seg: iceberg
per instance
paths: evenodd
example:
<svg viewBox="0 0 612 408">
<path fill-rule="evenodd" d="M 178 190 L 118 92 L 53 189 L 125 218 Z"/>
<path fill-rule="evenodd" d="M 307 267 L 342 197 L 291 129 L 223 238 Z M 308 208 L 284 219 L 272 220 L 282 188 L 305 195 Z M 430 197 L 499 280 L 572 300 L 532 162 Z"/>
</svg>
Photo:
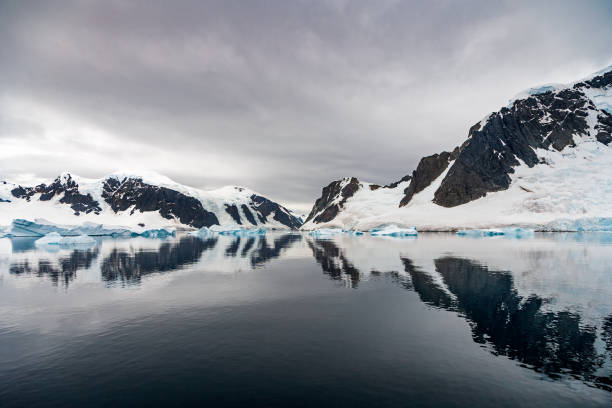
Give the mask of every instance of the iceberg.
<svg viewBox="0 0 612 408">
<path fill-rule="evenodd" d="M 389 225 L 382 226 L 375 228 L 369 230 L 370 235 L 375 236 L 380 236 L 403 237 L 413 237 L 419 235 L 416 227 L 403 228 L 393 224 Z"/>
<path fill-rule="evenodd" d="M 456 232 L 456 235 L 466 237 L 478 238 L 485 237 L 502 236 L 510 238 L 528 238 L 534 236 L 534 230 L 516 227 L 511 228 L 495 229 L 476 229 L 460 230 Z"/>
<path fill-rule="evenodd" d="M 72 236 L 62 236 L 56 232 L 52 232 L 42 237 L 35 241 L 35 245 L 39 246 L 54 245 L 84 245 L 88 246 L 95 245 L 96 241 L 91 237 L 86 235 Z"/>
<path fill-rule="evenodd" d="M 472 237 L 482 237 L 499 236 L 504 235 L 503 231 L 499 229 L 470 229 L 466 230 L 460 230 L 455 233 L 459 236 Z"/>
<path fill-rule="evenodd" d="M 188 234 L 190 235 L 202 237 L 206 237 L 214 233 L 207 227 L 203 227 L 198 230 L 192 231 L 191 230 Z"/>
<path fill-rule="evenodd" d="M 161 239 L 176 235 L 176 230 L 167 228 L 162 228 L 158 229 L 151 229 L 140 232 L 132 232 L 132 237 L 139 236 L 149 238 L 159 238 Z"/>
<path fill-rule="evenodd" d="M 82 235 L 105 236 L 114 236 L 127 235 L 131 232 L 129 229 L 120 227 L 107 227 L 101 224 L 85 223 L 80 226 L 64 226 L 52 223 L 42 219 L 37 219 L 33 221 L 22 219 L 15 219 L 4 235 L 11 237 L 42 237 L 50 233 L 55 232 L 62 236 Z"/>
<path fill-rule="evenodd" d="M 323 228 L 319 229 L 313 230 L 309 232 L 310 235 L 319 236 L 329 236 L 334 235 L 341 234 L 345 231 L 344 230 L 340 228 Z"/>
<path fill-rule="evenodd" d="M 252 236 L 265 235 L 267 231 L 265 228 L 251 229 L 247 229 L 237 228 L 239 229 L 234 229 L 215 231 L 219 234 L 222 235 L 245 236 Z"/>
</svg>

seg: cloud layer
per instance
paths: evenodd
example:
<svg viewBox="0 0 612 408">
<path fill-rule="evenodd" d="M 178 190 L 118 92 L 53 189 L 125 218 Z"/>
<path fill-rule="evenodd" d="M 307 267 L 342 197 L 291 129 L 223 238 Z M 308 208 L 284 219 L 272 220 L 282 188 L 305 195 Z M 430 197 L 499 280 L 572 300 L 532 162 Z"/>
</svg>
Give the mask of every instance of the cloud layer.
<svg viewBox="0 0 612 408">
<path fill-rule="evenodd" d="M 1 2 L 0 13 L 0 179 L 22 180 L 53 177 L 64 170 L 95 178 L 118 169 L 153 170 L 195 187 L 212 188 L 228 184 L 244 185 L 289 204 L 307 208 L 327 182 L 347 175 L 385 184 L 411 172 L 421 156 L 454 147 L 466 137 L 468 128 L 522 89 L 545 82 L 570 82 L 612 63 L 612 9 L 609 2 L 552 2 L 351 1 L 149 1 Z"/>
</svg>

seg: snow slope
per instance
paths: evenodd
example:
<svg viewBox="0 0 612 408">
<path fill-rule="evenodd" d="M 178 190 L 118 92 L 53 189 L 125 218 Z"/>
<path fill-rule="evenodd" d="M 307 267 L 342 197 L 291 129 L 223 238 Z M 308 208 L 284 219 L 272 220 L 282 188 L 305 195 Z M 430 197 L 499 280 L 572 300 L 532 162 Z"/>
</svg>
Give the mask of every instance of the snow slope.
<svg viewBox="0 0 612 408">
<path fill-rule="evenodd" d="M 488 192 L 482 197 L 454 206 L 443 206 L 435 203 L 435 197 L 456 162 L 450 161 L 446 169 L 425 188 L 414 195 L 406 205 L 399 206 L 409 182 L 405 181 L 393 187 L 372 187 L 371 183 L 360 182 L 357 191 L 345 200 L 333 219 L 318 223 L 315 217 L 327 208 L 319 203 L 314 207 L 318 212 L 311 215 L 301 228 L 307 230 L 322 228 L 338 228 L 365 231 L 384 225 L 395 224 L 402 227 L 416 226 L 419 231 L 443 231 L 480 228 L 522 227 L 548 231 L 609 230 L 612 226 L 612 144 L 606 143 L 601 131 L 612 124 L 612 117 L 608 114 L 612 95 L 612 85 L 585 85 L 584 81 L 592 79 L 605 72 L 609 81 L 611 66 L 585 79 L 568 85 L 549 85 L 528 90 L 516 96 L 511 103 L 538 93 L 547 93 L 557 100 L 557 93 L 576 87 L 583 94 L 584 106 L 573 112 L 567 109 L 567 116 L 583 117 L 586 124 L 581 132 L 573 133 L 571 142 L 560 151 L 551 146 L 544 148 L 522 144 L 520 148 L 531 151 L 538 157 L 530 167 L 516 155 L 511 158 L 518 164 L 509 169 L 501 165 L 496 168 L 507 171 L 510 181 L 508 188 Z M 511 113 L 525 121 L 533 120 L 543 124 L 551 123 L 550 107 L 531 103 L 533 116 L 523 117 L 507 110 L 488 115 L 473 128 L 482 129 L 494 115 L 501 116 Z M 508 160 L 507 153 L 496 153 L 497 146 L 510 149 L 504 139 L 480 138 L 478 143 L 490 143 L 480 150 L 490 156 L 476 157 L 475 163 L 486 160 L 490 162 Z M 552 102 L 557 115 L 567 100 L 560 97 L 558 102 Z M 469 169 L 469 162 L 464 158 L 463 169 Z M 339 196 L 328 202 L 337 205 Z M 462 147 L 475 141 L 469 138 Z M 573 102 L 575 96 L 563 96 Z M 509 124 L 511 131 L 521 133 Z M 467 178 L 471 173 L 463 171 Z M 537 136 L 546 139 L 546 134 Z M 565 126 L 565 120 L 559 126 Z"/>
<path fill-rule="evenodd" d="M 609 219 L 612 215 L 612 148 L 591 139 L 576 140 L 576 148 L 568 147 L 561 152 L 549 151 L 537 151 L 538 155 L 548 163 L 530 167 L 523 165 L 516 167 L 509 190 L 490 193 L 485 197 L 456 207 L 446 208 L 432 202 L 434 193 L 451 166 L 428 187 L 416 195 L 406 207 L 397 207 L 403 193 L 403 183 L 396 188 L 386 192 L 370 191 L 368 183 L 362 183 L 364 187 L 347 200 L 342 211 L 330 222 L 319 224 L 308 222 L 301 229 L 334 228 L 355 229 L 364 231 L 386 224 L 395 224 L 406 227 L 416 226 L 419 231 L 442 231 L 475 228 L 494 228 L 510 226 L 518 226 L 544 230 L 572 230 L 566 221 L 600 218 Z M 597 229 L 597 224 L 590 229 Z"/>
<path fill-rule="evenodd" d="M 287 229 L 294 228 L 301 223 L 285 208 L 244 187 L 229 186 L 214 190 L 206 191 L 182 185 L 166 177 L 152 173 L 117 172 L 100 179 L 89 179 L 67 173 L 63 173 L 51 183 L 44 185 L 47 190 L 53 186 L 57 190 L 50 199 L 44 196 L 45 192 L 32 192 L 31 196 L 16 197 L 13 191 L 20 186 L 7 182 L 0 181 L 0 224 L 6 231 L 14 219 L 24 219 L 43 224 L 57 224 L 63 226 L 101 225 L 107 229 L 117 229 L 126 228 L 132 231 L 141 232 L 147 230 L 165 228 L 196 228 L 200 225 L 191 225 L 180 221 L 181 211 L 202 212 L 212 216 L 216 229 L 259 228 Z M 89 207 L 85 210 L 76 211 L 64 198 L 74 183 L 81 197 L 89 195 L 95 204 L 87 203 Z M 126 182 L 138 181 L 138 186 L 143 186 L 142 192 L 128 188 L 119 195 L 115 193 L 110 197 L 104 195 L 110 183 L 116 183 L 118 191 Z M 117 211 L 118 206 L 127 200 L 144 203 L 137 208 L 136 204 Z M 160 197 L 165 199 L 167 191 L 178 196 L 159 203 Z M 163 217 L 160 206 L 170 206 L 171 211 Z M 198 208 L 185 204 L 185 200 L 194 198 L 193 203 L 199 202 Z M 159 193 L 153 198 L 149 198 L 152 192 Z M 235 213 L 230 214 L 228 208 Z"/>
</svg>

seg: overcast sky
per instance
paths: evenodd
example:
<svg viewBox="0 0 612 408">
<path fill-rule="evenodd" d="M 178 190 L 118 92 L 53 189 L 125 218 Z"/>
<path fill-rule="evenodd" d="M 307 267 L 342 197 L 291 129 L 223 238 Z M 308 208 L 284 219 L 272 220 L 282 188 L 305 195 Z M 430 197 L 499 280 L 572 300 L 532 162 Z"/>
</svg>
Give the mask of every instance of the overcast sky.
<svg viewBox="0 0 612 408">
<path fill-rule="evenodd" d="M 65 170 L 87 177 L 99 177 L 119 169 L 157 171 L 185 184 L 207 189 L 232 184 L 247 186 L 283 203 L 307 210 L 326 183 L 344 176 L 355 176 L 368 182 L 389 183 L 411 172 L 421 156 L 451 149 L 466 139 L 468 128 L 524 88 L 548 82 L 571 82 L 612 63 L 612 1 L 495 2 L 443 1 L 227 1 L 42 1 L 0 1 L 0 179 L 21 182 L 53 177 Z"/>
</svg>

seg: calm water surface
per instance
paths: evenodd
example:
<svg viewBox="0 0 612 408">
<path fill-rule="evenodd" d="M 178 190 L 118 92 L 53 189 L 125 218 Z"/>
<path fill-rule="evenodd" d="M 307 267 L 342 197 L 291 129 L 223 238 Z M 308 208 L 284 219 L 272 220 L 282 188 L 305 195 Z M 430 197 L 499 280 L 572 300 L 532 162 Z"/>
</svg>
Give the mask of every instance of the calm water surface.
<svg viewBox="0 0 612 408">
<path fill-rule="evenodd" d="M 135 239 L 102 239 L 92 248 L 35 248 L 32 239 L 0 239 L 0 407 L 165 406 L 483 406 L 612 406 L 612 234 L 543 234 L 527 240 L 458 238 L 450 234 L 422 234 L 416 239 L 338 236 L 321 239 L 307 235 L 276 233 L 265 237 L 181 236 L 167 240 Z"/>
</svg>

